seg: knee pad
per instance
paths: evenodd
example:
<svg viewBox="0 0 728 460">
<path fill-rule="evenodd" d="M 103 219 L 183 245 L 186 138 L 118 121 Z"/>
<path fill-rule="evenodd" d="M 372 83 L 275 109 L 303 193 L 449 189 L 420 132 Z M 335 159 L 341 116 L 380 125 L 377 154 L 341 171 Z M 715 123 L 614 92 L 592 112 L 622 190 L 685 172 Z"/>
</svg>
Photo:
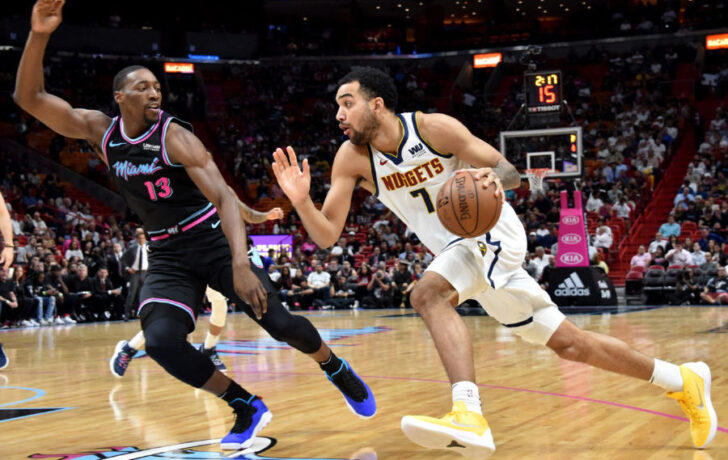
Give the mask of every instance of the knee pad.
<svg viewBox="0 0 728 460">
<path fill-rule="evenodd" d="M 282 305 L 276 296 L 270 296 L 268 310 L 259 323 L 275 340 L 284 342 L 304 353 L 308 354 L 315 353 L 321 346 L 322 340 L 318 332 L 309 320 L 303 317 L 290 314 Z"/>
<path fill-rule="evenodd" d="M 143 318 L 142 325 L 146 342 L 146 351 L 148 355 L 174 377 L 196 388 L 200 388 L 208 381 L 215 371 L 215 366 L 210 359 L 204 356 L 187 341 L 187 335 L 189 331 L 188 320 L 183 312 L 178 312 L 175 308 L 162 305 L 148 305 L 144 308 L 154 308 L 151 312 Z"/>
</svg>

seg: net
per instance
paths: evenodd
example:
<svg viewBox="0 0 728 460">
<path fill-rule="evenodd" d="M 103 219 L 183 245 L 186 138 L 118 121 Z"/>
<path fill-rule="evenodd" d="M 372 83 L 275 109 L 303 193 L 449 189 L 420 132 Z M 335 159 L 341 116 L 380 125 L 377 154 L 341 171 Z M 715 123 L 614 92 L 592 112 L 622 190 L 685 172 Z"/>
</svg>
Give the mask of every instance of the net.
<svg viewBox="0 0 728 460">
<path fill-rule="evenodd" d="M 532 191 L 543 192 L 543 180 L 547 173 L 548 173 L 552 170 L 548 168 L 536 168 L 534 169 L 527 169 L 526 174 L 529 182 L 529 186 Z"/>
</svg>

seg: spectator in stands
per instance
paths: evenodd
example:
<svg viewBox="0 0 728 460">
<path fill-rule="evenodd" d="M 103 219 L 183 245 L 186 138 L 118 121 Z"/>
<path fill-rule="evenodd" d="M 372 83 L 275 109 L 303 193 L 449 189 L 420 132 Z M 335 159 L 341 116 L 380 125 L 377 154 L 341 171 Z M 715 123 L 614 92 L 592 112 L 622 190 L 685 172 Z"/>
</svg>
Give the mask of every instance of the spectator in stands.
<svg viewBox="0 0 728 460">
<path fill-rule="evenodd" d="M 681 229 L 680 224 L 676 223 L 673 215 L 670 215 L 667 222 L 662 224 L 658 230 L 660 234 L 666 238 L 673 235 L 679 238 Z"/>
<path fill-rule="evenodd" d="M 122 257 L 123 266 L 125 267 L 128 281 L 128 290 L 126 296 L 126 303 L 123 318 L 125 320 L 131 319 L 136 317 L 137 309 L 139 302 L 139 294 L 144 283 L 148 267 L 148 246 L 145 231 L 140 227 L 135 230 L 135 242 L 129 245 L 128 249 L 124 253 Z"/>
<path fill-rule="evenodd" d="M 718 263 L 719 257 L 712 254 L 706 251 L 705 254 L 705 263 L 698 267 L 705 273 L 709 273 L 717 271 L 718 267 Z"/>
<path fill-rule="evenodd" d="M 15 283 L 8 276 L 8 270 L 4 268 L 0 268 L 0 326 L 5 327 L 11 323 L 9 319 L 12 315 L 10 313 L 10 309 L 17 309 L 19 305 L 18 301 L 13 288 Z"/>
<path fill-rule="evenodd" d="M 690 253 L 691 257 L 691 261 L 689 265 L 694 265 L 699 267 L 706 262 L 705 252 L 701 248 L 698 242 L 694 242 L 692 246 L 692 252 Z"/>
<path fill-rule="evenodd" d="M 696 277 L 693 269 L 687 268 L 681 272 L 678 278 L 675 291 L 675 296 L 678 304 L 682 305 L 699 303 L 701 291 L 702 291 L 699 281 Z"/>
<path fill-rule="evenodd" d="M 91 300 L 93 292 L 93 284 L 91 278 L 88 277 L 88 270 L 85 265 L 79 264 L 75 274 L 69 276 L 67 283 L 69 291 L 69 301 L 72 302 L 72 308 L 79 320 L 83 322 L 96 320 L 99 317 L 93 315 L 93 310 Z"/>
<path fill-rule="evenodd" d="M 83 260 L 84 255 L 80 247 L 80 242 L 75 238 L 71 241 L 69 249 L 66 250 L 64 256 L 69 261 L 72 257 L 76 257 Z"/>
<path fill-rule="evenodd" d="M 549 286 L 549 281 L 551 276 L 551 272 L 556 268 L 556 258 L 552 255 L 547 255 L 548 265 L 543 269 L 541 277 L 539 281 L 541 286 L 545 290 L 547 290 Z"/>
<path fill-rule="evenodd" d="M 657 246 L 656 250 L 652 256 L 653 257 L 652 262 L 653 265 L 660 265 L 664 267 L 667 267 L 667 261 L 665 257 L 665 252 L 662 246 Z"/>
<path fill-rule="evenodd" d="M 45 280 L 45 274 L 42 270 L 34 273 L 32 284 L 32 292 L 36 310 L 36 320 L 40 325 L 45 326 L 54 324 L 55 306 L 55 293 Z M 64 324 L 62 321 L 60 324 Z"/>
<path fill-rule="evenodd" d="M 627 197 L 621 196 L 616 204 L 611 208 L 616 214 L 617 217 L 624 219 L 628 222 L 631 212 L 631 208 L 627 202 Z"/>
<path fill-rule="evenodd" d="M 593 263 L 594 261 L 594 266 L 601 268 L 604 272 L 604 273 L 608 275 L 609 273 L 609 268 L 605 261 L 602 258 L 601 254 L 599 253 L 598 253 L 594 255 Z"/>
<path fill-rule="evenodd" d="M 24 266 L 16 266 L 12 275 L 13 287 L 14 292 L 19 305 L 17 310 L 16 323 L 20 323 L 22 326 L 31 327 L 36 327 L 40 325 L 34 318 L 32 292 L 32 287 L 30 291 L 26 287 L 30 281 L 26 278 Z"/>
<path fill-rule="evenodd" d="M 69 290 L 63 278 L 61 265 L 56 264 L 52 264 L 47 280 L 54 291 L 57 316 L 66 324 L 74 324 L 78 321 L 71 317 L 71 306 L 68 300 Z"/>
<path fill-rule="evenodd" d="M 371 278 L 367 286 L 367 293 L 360 305 L 365 308 L 392 308 L 393 295 L 392 282 L 385 270 L 381 268 L 377 268 L 377 270 Z"/>
<path fill-rule="evenodd" d="M 675 210 L 680 209 L 687 209 L 690 202 L 695 203 L 695 196 L 689 186 L 684 186 L 679 192 L 674 199 L 674 206 Z"/>
<path fill-rule="evenodd" d="M 633 267 L 637 266 L 645 268 L 649 266 L 652 260 L 652 255 L 646 251 L 644 245 L 640 245 L 638 248 L 638 253 L 633 256 L 630 262 L 630 266 Z"/>
<path fill-rule="evenodd" d="M 404 294 L 412 281 L 413 274 L 409 271 L 409 265 L 405 260 L 400 260 L 397 266 L 397 270 L 392 274 L 393 304 L 396 307 L 410 307 L 409 300 L 409 296 Z"/>
<path fill-rule="evenodd" d="M 658 247 L 660 247 L 664 250 L 665 246 L 667 245 L 668 241 L 664 239 L 663 235 L 659 232 L 655 234 L 655 239 L 649 244 L 648 252 L 654 256 Z"/>
<path fill-rule="evenodd" d="M 718 303 L 721 304 L 728 303 L 728 277 L 726 277 L 726 268 L 720 265 L 717 276 L 711 278 L 708 282 L 700 296 L 701 300 L 709 304 L 714 304 Z"/>
<path fill-rule="evenodd" d="M 357 272 L 357 300 L 362 301 L 364 297 L 367 293 L 367 287 L 373 278 L 372 270 L 370 266 L 366 263 L 362 263 Z"/>
<path fill-rule="evenodd" d="M 532 277 L 537 280 L 540 280 L 544 269 L 549 263 L 543 247 L 538 245 L 535 249 L 535 253 L 529 262 L 529 273 L 532 273 Z"/>
<path fill-rule="evenodd" d="M 120 286 L 115 287 L 110 280 L 107 267 L 100 267 L 92 282 L 93 292 L 91 303 L 94 309 L 94 313 L 103 319 L 121 319 L 123 314 L 124 298 L 122 295 L 122 290 Z"/>
<path fill-rule="evenodd" d="M 327 272 L 323 270 L 323 266 L 321 262 L 317 262 L 313 271 L 309 274 L 307 279 L 309 288 L 313 290 L 313 302 L 318 305 L 321 305 L 324 309 L 329 306 L 328 302 L 331 295 L 331 275 Z"/>
<path fill-rule="evenodd" d="M 710 231 L 709 227 L 701 227 L 701 238 L 697 241 L 700 245 L 703 251 L 709 251 L 709 245 L 710 239 L 720 244 L 726 241 L 721 235 Z"/>
<path fill-rule="evenodd" d="M 334 285 L 333 294 L 329 301 L 335 309 L 344 308 L 358 308 L 358 302 L 355 298 L 355 294 L 354 290 L 348 289 L 348 284 L 345 276 L 338 276 Z"/>
<path fill-rule="evenodd" d="M 678 265 L 682 267 L 692 264 L 692 257 L 691 253 L 684 248 L 682 242 L 676 240 L 674 244 L 674 248 L 668 251 L 665 257 L 669 265 Z"/>
<path fill-rule="evenodd" d="M 527 251 L 530 252 L 535 252 L 536 248 L 536 247 L 541 246 L 537 233 L 535 231 L 531 231 L 529 234 L 527 242 Z"/>
<path fill-rule="evenodd" d="M 598 248 L 602 248 L 603 250 L 608 252 L 613 243 L 612 235 L 608 226 L 602 225 L 597 228 L 593 243 L 594 247 Z"/>
<path fill-rule="evenodd" d="M 271 248 L 268 251 L 268 255 L 262 258 L 263 266 L 264 270 L 267 272 L 269 271 L 269 267 L 275 263 L 275 249 Z"/>
</svg>

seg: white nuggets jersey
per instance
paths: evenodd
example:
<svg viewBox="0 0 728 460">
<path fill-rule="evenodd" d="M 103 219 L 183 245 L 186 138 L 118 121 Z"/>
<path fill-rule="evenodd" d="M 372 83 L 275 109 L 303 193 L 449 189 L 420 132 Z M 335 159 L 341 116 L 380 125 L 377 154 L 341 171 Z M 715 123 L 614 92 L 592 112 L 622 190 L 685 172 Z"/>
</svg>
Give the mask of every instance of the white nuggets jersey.
<svg viewBox="0 0 728 460">
<path fill-rule="evenodd" d="M 439 220 L 435 208 L 436 197 L 442 184 L 458 170 L 470 168 L 468 164 L 449 153 L 438 152 L 420 136 L 414 112 L 398 114 L 404 134 L 395 155 L 381 152 L 369 145 L 370 161 L 377 198 L 403 221 L 418 237 L 428 249 L 437 255 L 452 244 L 468 244 L 487 261 L 485 271 L 491 288 L 501 287 L 507 279 L 509 272 L 521 267 L 526 252 L 526 236 L 523 226 L 515 212 L 508 203 L 504 203 L 499 221 L 489 233 L 477 238 L 464 239 L 446 230 Z"/>
</svg>

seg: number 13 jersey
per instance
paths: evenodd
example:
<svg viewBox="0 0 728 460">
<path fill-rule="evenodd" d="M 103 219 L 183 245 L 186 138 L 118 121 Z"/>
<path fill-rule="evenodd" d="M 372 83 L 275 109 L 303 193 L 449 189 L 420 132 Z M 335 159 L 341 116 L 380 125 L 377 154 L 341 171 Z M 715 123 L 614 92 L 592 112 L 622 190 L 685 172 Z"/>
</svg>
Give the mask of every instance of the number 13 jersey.
<svg viewBox="0 0 728 460">
<path fill-rule="evenodd" d="M 171 163 L 165 145 L 165 139 L 170 123 L 177 123 L 181 126 L 192 131 L 190 124 L 160 110 L 158 120 L 143 134 L 136 138 L 131 138 L 126 135 L 123 122 L 120 117 L 114 117 L 102 140 L 101 146 L 117 188 L 128 204 L 141 219 L 150 235 L 165 230 L 176 231 L 186 222 L 214 208 L 188 175 L 183 165 Z"/>
</svg>

